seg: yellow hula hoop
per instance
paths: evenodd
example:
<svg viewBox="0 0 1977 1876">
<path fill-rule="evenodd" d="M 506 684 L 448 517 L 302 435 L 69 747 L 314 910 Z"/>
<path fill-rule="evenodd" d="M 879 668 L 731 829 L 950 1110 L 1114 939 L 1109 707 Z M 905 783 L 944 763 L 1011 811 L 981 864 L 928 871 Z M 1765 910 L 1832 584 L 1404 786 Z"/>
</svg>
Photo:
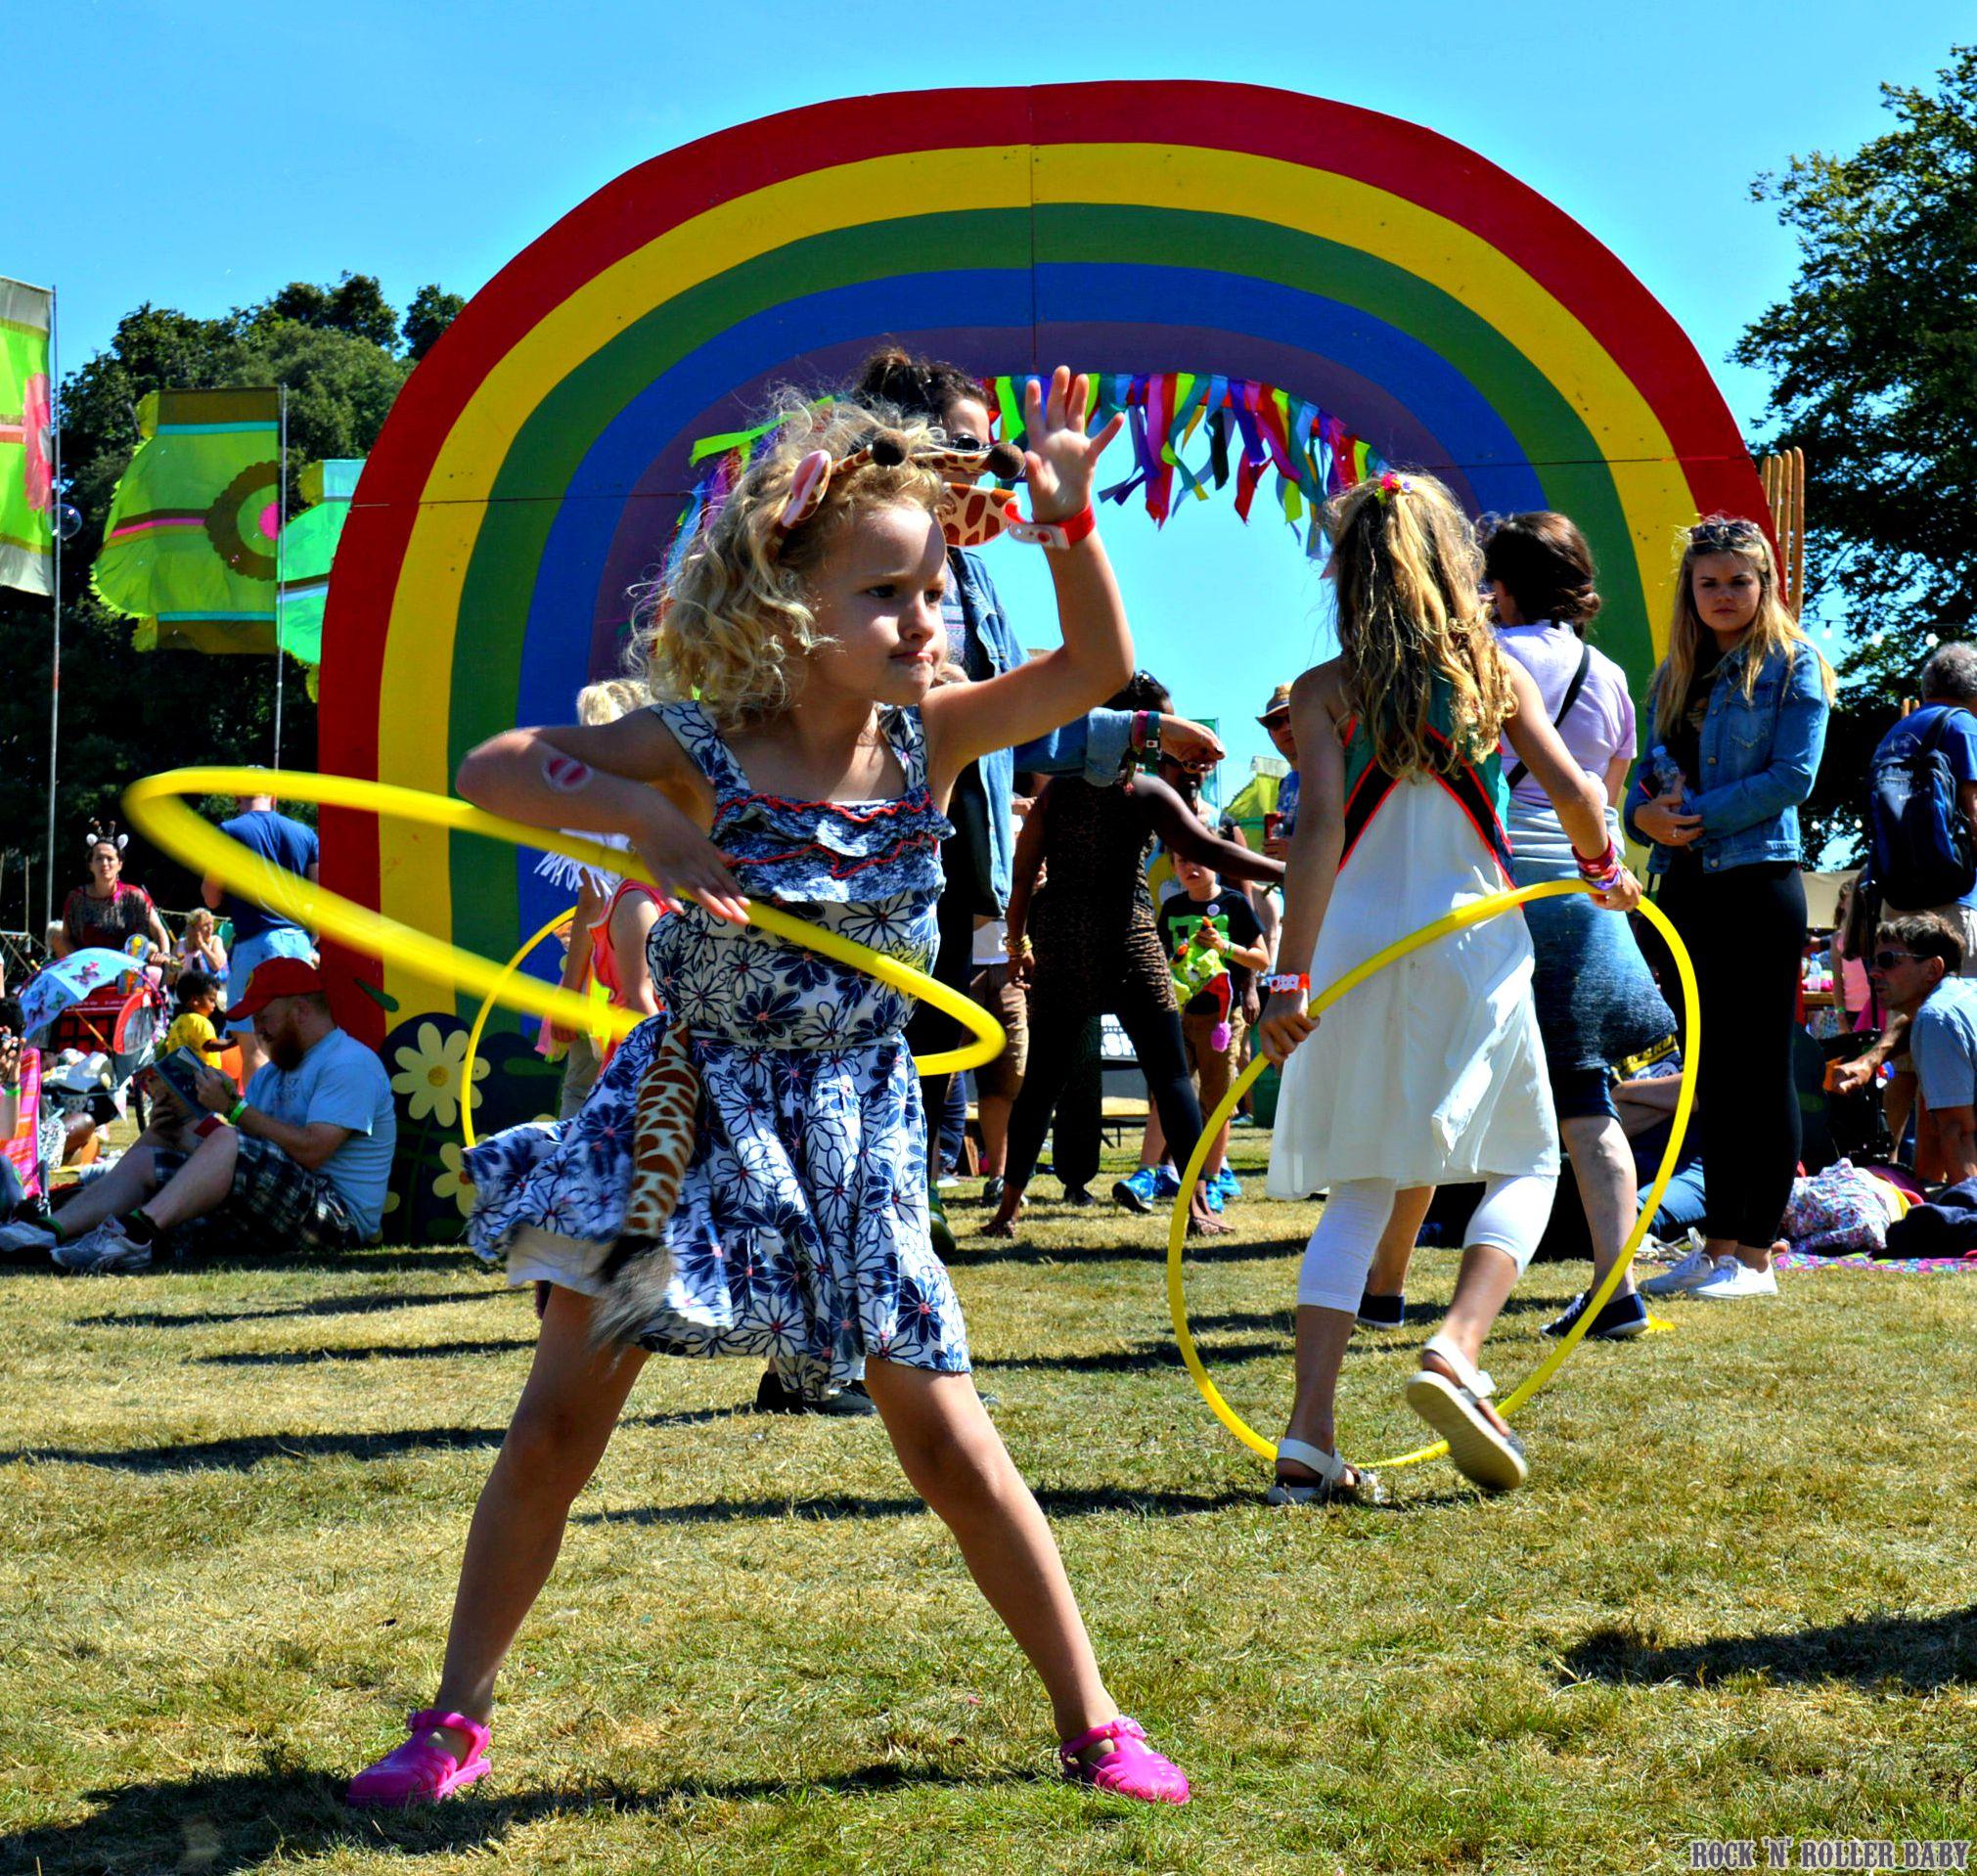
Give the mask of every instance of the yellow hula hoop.
<svg viewBox="0 0 1977 1876">
<path fill-rule="evenodd" d="M 231 890 L 373 956 L 387 957 L 425 976 L 480 993 L 504 1006 L 589 1029 L 600 1025 L 621 1040 L 644 1019 L 629 1011 L 598 1008 L 587 998 L 538 981 L 321 887 L 267 861 L 222 833 L 185 803 L 188 795 L 262 793 L 273 787 L 287 798 L 362 811 L 560 854 L 656 885 L 638 857 L 583 837 L 501 818 L 446 796 L 359 778 L 238 767 L 187 767 L 138 780 L 123 792 L 124 813 L 140 833 L 189 867 L 216 876 Z M 830 958 L 942 1010 L 975 1039 L 917 1062 L 921 1077 L 972 1068 L 995 1058 L 1007 1041 L 1000 1023 L 971 1000 L 926 974 L 854 941 L 753 899 L 746 902 L 751 926 Z"/>
<path fill-rule="evenodd" d="M 463 1093 L 461 1104 L 461 1118 L 464 1145 L 471 1150 L 477 1142 L 472 1117 L 474 1087 L 474 1070 L 478 1061 L 478 1050 L 487 1020 L 499 1002 L 491 990 L 483 999 L 470 1027 L 463 1066 Z M 516 973 L 532 951 L 576 915 L 577 908 L 572 907 L 555 916 L 519 946 L 501 970 L 502 986 Z M 599 1004 L 593 1007 L 592 1024 L 610 1006 Z"/>
<path fill-rule="evenodd" d="M 1696 985 L 1688 953 L 1660 907 L 1643 898 L 1639 908 L 1661 934 L 1673 955 L 1685 1001 L 1684 1067 L 1669 1141 L 1637 1221 L 1612 1270 L 1591 1297 L 1572 1328 L 1500 1405 L 1507 1418 L 1550 1382 L 1627 1273 L 1674 1173 L 1692 1110 L 1699 1050 Z M 1269 1461 L 1276 1459 L 1277 1446 L 1256 1432 L 1225 1400 L 1204 1366 L 1189 1326 L 1184 1284 L 1184 1254 L 1191 1199 L 1214 1139 L 1268 1062 L 1260 1053 L 1238 1077 L 1207 1121 L 1184 1171 L 1171 1217 L 1166 1273 L 1170 1312 L 1183 1360 L 1211 1411 L 1238 1441 Z M 1316 1017 L 1380 970 L 1447 935 L 1486 921 L 1534 900 L 1594 890 L 1580 880 L 1559 880 L 1533 885 L 1474 901 L 1384 948 L 1325 989 L 1307 1006 Z M 1368 1470 L 1392 1470 L 1439 1457 L 1448 1452 L 1443 1441 L 1368 1464 Z"/>
</svg>

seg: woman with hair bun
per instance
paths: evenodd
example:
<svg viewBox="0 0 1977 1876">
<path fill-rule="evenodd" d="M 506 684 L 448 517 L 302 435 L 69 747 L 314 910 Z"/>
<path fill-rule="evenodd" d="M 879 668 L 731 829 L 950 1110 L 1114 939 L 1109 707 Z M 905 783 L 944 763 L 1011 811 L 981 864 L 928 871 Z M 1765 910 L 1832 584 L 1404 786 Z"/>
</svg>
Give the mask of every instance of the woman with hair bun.
<svg viewBox="0 0 1977 1876">
<path fill-rule="evenodd" d="M 1610 1269 L 1637 1218 L 1639 1193 L 1634 1159 L 1610 1093 L 1616 1070 L 1664 1054 L 1673 1042 L 1675 1023 L 1626 921 L 1605 916 L 1583 894 L 1532 902 L 1524 909 L 1535 954 L 1534 995 L 1560 1134 L 1585 1210 L 1594 1251 L 1594 1290 Z M 1544 707 L 1571 757 L 1603 793 L 1609 828 L 1614 832 L 1636 748 L 1636 713 L 1623 668 L 1586 642 L 1588 627 L 1600 608 L 1592 551 L 1581 530 L 1561 513 L 1536 512 L 1508 515 L 1488 534 L 1483 574 L 1503 650 L 1533 677 Z M 1553 804 L 1505 744 L 1513 880 L 1517 887 L 1579 876 L 1571 846 Z M 1627 1275 L 1587 1332 L 1601 1339 L 1625 1339 L 1645 1331 L 1648 1314 Z M 1544 1331 L 1563 1336 L 1577 1320 L 1589 1289 Z"/>
</svg>

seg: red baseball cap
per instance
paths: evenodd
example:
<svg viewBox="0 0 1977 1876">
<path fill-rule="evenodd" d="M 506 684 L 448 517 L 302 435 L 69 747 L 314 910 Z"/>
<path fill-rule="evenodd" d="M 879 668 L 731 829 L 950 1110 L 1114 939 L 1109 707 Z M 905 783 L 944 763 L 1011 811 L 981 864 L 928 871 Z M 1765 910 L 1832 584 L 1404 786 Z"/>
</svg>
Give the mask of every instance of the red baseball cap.
<svg viewBox="0 0 1977 1876">
<path fill-rule="evenodd" d="M 224 1012 L 228 1023 L 245 1021 L 261 1011 L 270 1001 L 285 997 L 326 993 L 326 987 L 319 968 L 303 960 L 274 957 L 253 968 L 245 996 L 239 1004 Z"/>
</svg>

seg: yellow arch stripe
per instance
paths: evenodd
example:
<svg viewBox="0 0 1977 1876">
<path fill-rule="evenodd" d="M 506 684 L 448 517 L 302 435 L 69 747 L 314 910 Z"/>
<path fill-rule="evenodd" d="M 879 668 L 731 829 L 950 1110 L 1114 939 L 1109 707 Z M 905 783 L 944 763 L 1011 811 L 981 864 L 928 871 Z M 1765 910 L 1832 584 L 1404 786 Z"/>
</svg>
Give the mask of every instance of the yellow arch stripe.
<svg viewBox="0 0 1977 1876">
<path fill-rule="evenodd" d="M 1186 207 L 1277 223 L 1362 247 L 1448 291 L 1487 319 L 1559 387 L 1610 454 L 1669 458 L 1673 448 L 1644 399 L 1594 337 L 1550 293 L 1500 251 L 1452 220 L 1339 173 L 1236 153 L 1149 145 L 995 147 L 914 153 L 828 167 L 735 198 L 668 230 L 587 280 L 506 353 L 475 389 L 435 459 L 396 581 L 381 676 L 379 779 L 444 793 L 455 633 L 473 629 L 456 617 L 461 591 L 494 482 L 522 424 L 562 380 L 629 325 L 681 292 L 775 247 L 862 223 L 930 213 L 1023 207 L 1033 200 Z M 430 929 L 452 929 L 445 833 L 386 824 L 380 830 L 381 910 L 418 914 Z M 1646 591 L 1657 584 L 1647 545 L 1663 514 L 1685 515 L 1689 498 L 1679 465 L 1629 470 L 1621 486 Z M 406 1006 L 446 1002 L 429 984 L 387 971 L 387 987 Z"/>
</svg>

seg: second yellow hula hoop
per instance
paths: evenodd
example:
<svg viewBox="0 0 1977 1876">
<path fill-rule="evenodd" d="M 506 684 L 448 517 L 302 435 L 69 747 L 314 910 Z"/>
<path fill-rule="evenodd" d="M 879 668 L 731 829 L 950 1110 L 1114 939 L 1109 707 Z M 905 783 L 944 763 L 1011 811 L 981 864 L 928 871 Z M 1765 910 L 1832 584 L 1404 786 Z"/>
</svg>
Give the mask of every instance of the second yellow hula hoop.
<svg viewBox="0 0 1977 1876">
<path fill-rule="evenodd" d="M 255 794 L 276 790 L 289 799 L 361 811 L 559 854 L 656 885 L 638 857 L 585 837 L 507 820 L 446 796 L 359 778 L 239 767 L 185 767 L 138 780 L 123 792 L 124 814 L 146 837 L 189 867 L 217 877 L 234 892 L 372 956 L 387 957 L 427 977 L 475 991 L 510 1008 L 589 1029 L 601 1025 L 621 1040 L 644 1019 L 629 1011 L 598 1008 L 585 997 L 530 978 L 289 872 L 225 835 L 188 805 L 184 796 Z M 757 899 L 746 901 L 750 925 L 849 966 L 938 1009 L 961 1025 L 974 1040 L 917 1061 L 921 1076 L 958 1072 L 993 1060 L 1005 1047 L 1006 1033 L 990 1013 L 966 996 L 916 968 Z"/>
<path fill-rule="evenodd" d="M 1630 1267 L 1674 1174 L 1693 1107 L 1699 1049 L 1696 985 L 1689 954 L 1661 908 L 1643 897 L 1639 908 L 1664 938 L 1674 959 L 1685 1001 L 1684 1066 L 1669 1140 L 1637 1221 L 1613 1268 L 1592 1296 L 1571 1329 L 1500 1405 L 1507 1418 L 1547 1385 L 1580 1341 Z M 1277 1457 L 1277 1446 L 1253 1429 L 1227 1402 L 1208 1373 L 1190 1330 L 1184 1285 L 1184 1258 L 1191 1198 L 1213 1141 L 1242 1096 L 1268 1064 L 1260 1053 L 1238 1077 L 1207 1121 L 1184 1171 L 1171 1217 L 1166 1273 L 1171 1317 L 1184 1362 L 1208 1407 L 1236 1440 L 1269 1461 Z M 1582 881 L 1558 879 L 1473 901 L 1379 951 L 1319 993 L 1307 1007 L 1316 1017 L 1380 970 L 1445 936 L 1488 920 L 1533 901 L 1594 890 Z M 1366 1464 L 1371 1471 L 1392 1470 L 1439 1457 L 1448 1452 L 1445 1441 Z"/>
<path fill-rule="evenodd" d="M 501 1001 L 492 990 L 483 998 L 469 1031 L 463 1066 L 463 1095 L 460 1112 L 464 1145 L 470 1150 L 478 1143 L 472 1116 L 474 1093 L 474 1074 L 480 1043 L 488 1018 Z M 571 907 L 552 917 L 520 945 L 501 970 L 502 986 L 517 971 L 531 952 L 575 916 L 577 908 Z M 593 1004 L 591 1028 L 610 1009 L 607 1004 Z"/>
</svg>

